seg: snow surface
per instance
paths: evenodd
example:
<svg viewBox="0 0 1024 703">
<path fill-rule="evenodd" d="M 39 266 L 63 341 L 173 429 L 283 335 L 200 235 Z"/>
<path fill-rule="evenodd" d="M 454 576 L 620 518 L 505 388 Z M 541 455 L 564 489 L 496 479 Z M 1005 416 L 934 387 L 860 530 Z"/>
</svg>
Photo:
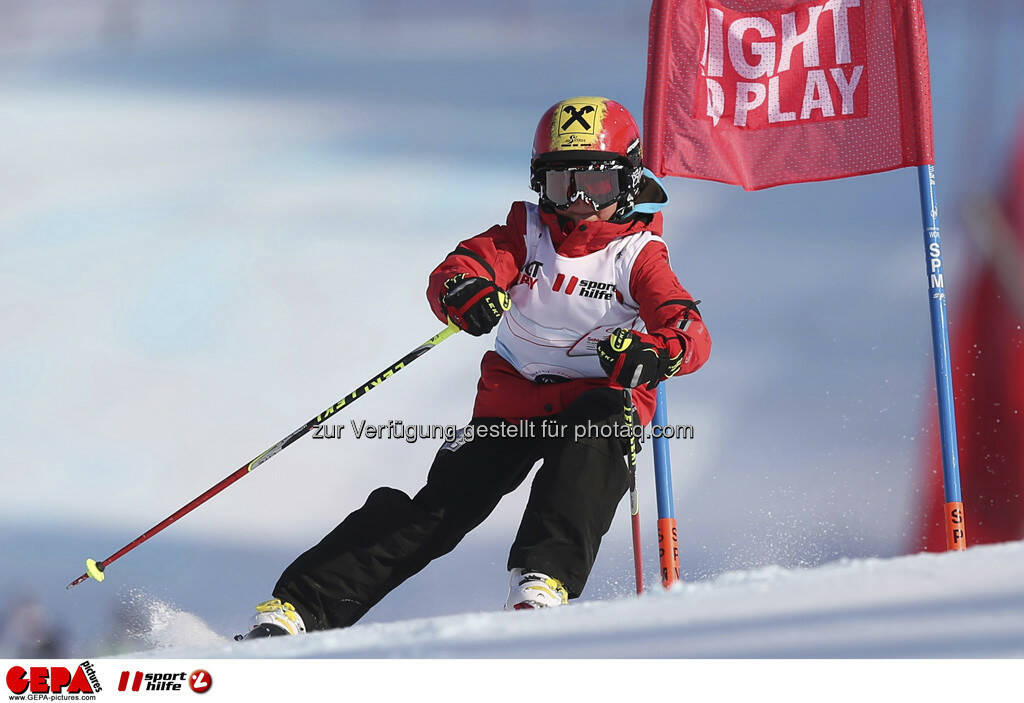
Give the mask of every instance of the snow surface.
<svg viewBox="0 0 1024 703">
<path fill-rule="evenodd" d="M 887 559 L 843 560 L 817 568 L 792 570 L 775 567 L 723 574 L 712 582 L 681 585 L 666 593 L 659 589 L 640 596 L 525 613 L 483 612 L 382 624 L 372 624 L 290 638 L 278 638 L 238 643 L 215 634 L 201 620 L 160 603 L 151 604 L 155 628 L 146 636 L 158 647 L 140 655 L 196 659 L 222 657 L 506 658 L 619 658 L 630 657 L 749 658 L 1024 657 L 1024 542 L 978 547 L 962 553 L 925 554 Z"/>
</svg>

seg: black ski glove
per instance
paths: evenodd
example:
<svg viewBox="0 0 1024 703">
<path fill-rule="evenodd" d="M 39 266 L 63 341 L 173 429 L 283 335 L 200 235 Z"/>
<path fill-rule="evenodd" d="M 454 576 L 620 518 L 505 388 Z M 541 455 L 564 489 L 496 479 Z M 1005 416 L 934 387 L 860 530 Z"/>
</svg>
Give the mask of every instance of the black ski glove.
<svg viewBox="0 0 1024 703">
<path fill-rule="evenodd" d="M 619 328 L 613 331 L 609 338 L 598 343 L 597 351 L 602 368 L 615 384 L 623 388 L 635 388 L 644 383 L 649 390 L 655 388 L 660 381 L 678 370 L 678 363 L 674 366 L 667 350 L 656 344 L 649 335 L 642 335 L 631 330 Z"/>
<path fill-rule="evenodd" d="M 465 274 L 458 274 L 444 282 L 445 291 L 442 295 L 441 302 L 447 315 L 456 325 L 473 336 L 480 336 L 491 331 L 499 321 L 503 313 L 511 307 L 511 299 L 508 293 L 489 280 L 481 277 L 469 277 Z"/>
</svg>

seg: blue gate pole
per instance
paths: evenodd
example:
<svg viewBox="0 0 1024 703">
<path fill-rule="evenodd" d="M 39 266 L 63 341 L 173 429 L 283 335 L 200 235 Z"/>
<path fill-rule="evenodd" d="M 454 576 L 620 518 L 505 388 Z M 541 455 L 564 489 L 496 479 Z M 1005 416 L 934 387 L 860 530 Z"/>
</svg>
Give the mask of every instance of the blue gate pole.
<svg viewBox="0 0 1024 703">
<path fill-rule="evenodd" d="M 930 303 L 931 328 L 937 392 L 945 502 L 944 512 L 947 550 L 962 550 L 966 548 L 966 539 L 963 507 L 961 494 L 948 328 L 946 297 L 944 290 L 938 208 L 936 194 L 935 165 L 929 164 L 918 167 Z"/>
<path fill-rule="evenodd" d="M 656 436 L 653 440 L 653 446 L 658 517 L 657 525 L 660 569 L 663 587 L 667 588 L 680 579 L 680 572 L 677 527 L 674 511 L 670 453 L 668 440 L 663 436 Z M 656 407 L 652 426 L 664 428 L 668 425 L 667 406 L 667 397 L 664 382 L 657 387 Z"/>
</svg>

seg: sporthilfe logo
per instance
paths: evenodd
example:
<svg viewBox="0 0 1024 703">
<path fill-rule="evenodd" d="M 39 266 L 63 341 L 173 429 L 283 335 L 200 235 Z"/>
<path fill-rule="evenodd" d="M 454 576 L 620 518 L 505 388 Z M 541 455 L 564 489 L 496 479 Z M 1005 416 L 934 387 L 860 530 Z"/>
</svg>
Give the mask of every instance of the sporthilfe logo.
<svg viewBox="0 0 1024 703">
<path fill-rule="evenodd" d="M 158 673 L 146 673 L 139 671 L 122 671 L 119 680 L 117 690 L 121 692 L 142 692 L 181 691 L 186 684 L 190 690 L 196 693 L 205 693 L 212 687 L 212 677 L 206 669 L 198 669 L 188 674 L 184 672 Z"/>
</svg>

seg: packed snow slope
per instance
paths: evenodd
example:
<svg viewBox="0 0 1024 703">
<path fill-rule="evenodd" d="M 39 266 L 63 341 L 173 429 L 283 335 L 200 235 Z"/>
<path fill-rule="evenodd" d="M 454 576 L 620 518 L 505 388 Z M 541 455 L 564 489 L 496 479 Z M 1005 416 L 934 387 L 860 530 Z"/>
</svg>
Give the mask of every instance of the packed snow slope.
<svg viewBox="0 0 1024 703">
<path fill-rule="evenodd" d="M 168 641 L 148 654 L 184 658 L 231 657 L 413 657 L 501 658 L 606 657 L 876 658 L 881 657 L 1024 657 L 1024 542 L 976 547 L 962 553 L 925 554 L 889 559 L 844 560 L 814 569 L 790 570 L 774 567 L 725 574 L 714 580 L 647 595 L 526 613 L 486 612 L 353 627 L 292 638 L 277 638 L 239 643 L 216 639 L 198 622 L 182 612 L 174 646 Z"/>
</svg>

